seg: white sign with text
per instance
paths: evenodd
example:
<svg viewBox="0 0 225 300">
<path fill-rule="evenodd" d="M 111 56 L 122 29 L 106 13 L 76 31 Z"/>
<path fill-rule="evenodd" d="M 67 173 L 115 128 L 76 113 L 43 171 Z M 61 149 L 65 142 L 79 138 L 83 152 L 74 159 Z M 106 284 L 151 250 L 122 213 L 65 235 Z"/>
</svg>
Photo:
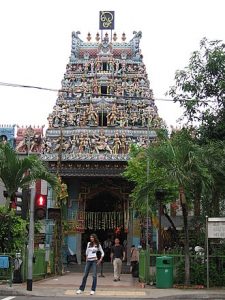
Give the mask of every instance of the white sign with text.
<svg viewBox="0 0 225 300">
<path fill-rule="evenodd" d="M 208 218 L 208 238 L 218 238 L 222 239 L 225 238 L 225 218 Z"/>
</svg>

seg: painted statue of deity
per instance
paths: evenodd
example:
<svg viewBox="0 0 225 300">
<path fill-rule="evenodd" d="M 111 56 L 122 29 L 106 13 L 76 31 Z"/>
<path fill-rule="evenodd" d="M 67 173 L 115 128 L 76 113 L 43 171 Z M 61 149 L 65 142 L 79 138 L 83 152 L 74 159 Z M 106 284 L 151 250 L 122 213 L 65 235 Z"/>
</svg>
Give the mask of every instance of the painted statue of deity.
<svg viewBox="0 0 225 300">
<path fill-rule="evenodd" d="M 91 102 L 86 112 L 87 120 L 87 125 L 92 126 L 97 126 L 98 124 L 98 115 L 94 109 L 93 105 Z"/>
<path fill-rule="evenodd" d="M 107 126 L 114 126 L 118 124 L 116 124 L 118 111 L 116 104 L 114 103 L 112 106 L 112 108 L 110 112 L 108 113 L 106 117 L 107 117 Z"/>
<path fill-rule="evenodd" d="M 112 150 L 108 144 L 108 139 L 105 135 L 103 131 L 102 131 L 98 134 L 100 135 L 96 138 L 95 136 L 96 141 L 95 150 L 98 154 L 99 152 L 100 151 L 107 151 L 111 153 L 109 154 L 112 154 Z"/>
<path fill-rule="evenodd" d="M 118 154 L 121 147 L 121 141 L 119 137 L 119 134 L 117 133 L 115 133 L 114 140 L 113 139 L 113 144 L 112 153 L 116 155 Z"/>
</svg>

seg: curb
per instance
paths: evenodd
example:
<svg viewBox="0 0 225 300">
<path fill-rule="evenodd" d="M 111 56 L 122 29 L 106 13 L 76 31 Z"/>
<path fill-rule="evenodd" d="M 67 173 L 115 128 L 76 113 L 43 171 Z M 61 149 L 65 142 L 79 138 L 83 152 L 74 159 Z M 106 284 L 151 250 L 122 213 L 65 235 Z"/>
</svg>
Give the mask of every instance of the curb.
<svg viewBox="0 0 225 300">
<path fill-rule="evenodd" d="M 10 296 L 8 295 L 13 296 L 37 296 L 31 292 L 33 291 L 30 292 L 26 291 L 10 290 L 6 289 L 8 290 L 0 290 L 0 295 L 3 296 Z"/>
<path fill-rule="evenodd" d="M 155 299 L 214 299 L 216 300 L 225 299 L 225 295 L 223 294 L 209 294 L 205 295 L 203 294 L 199 295 L 193 294 L 195 295 L 191 294 L 186 294 L 188 295 L 180 295 L 166 296 L 160 297 Z"/>
</svg>

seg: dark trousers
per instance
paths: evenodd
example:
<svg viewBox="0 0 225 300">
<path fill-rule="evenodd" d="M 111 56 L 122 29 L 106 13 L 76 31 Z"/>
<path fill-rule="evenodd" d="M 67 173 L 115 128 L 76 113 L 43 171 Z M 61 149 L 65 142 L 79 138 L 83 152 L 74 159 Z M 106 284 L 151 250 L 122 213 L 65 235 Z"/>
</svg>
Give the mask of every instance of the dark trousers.
<svg viewBox="0 0 225 300">
<path fill-rule="evenodd" d="M 97 261 L 95 260 L 93 261 L 87 261 L 85 266 L 83 279 L 79 289 L 83 291 L 84 291 L 86 284 L 87 278 L 92 267 L 93 275 L 93 279 L 92 286 L 91 290 L 94 291 L 96 290 L 97 280 Z"/>
</svg>

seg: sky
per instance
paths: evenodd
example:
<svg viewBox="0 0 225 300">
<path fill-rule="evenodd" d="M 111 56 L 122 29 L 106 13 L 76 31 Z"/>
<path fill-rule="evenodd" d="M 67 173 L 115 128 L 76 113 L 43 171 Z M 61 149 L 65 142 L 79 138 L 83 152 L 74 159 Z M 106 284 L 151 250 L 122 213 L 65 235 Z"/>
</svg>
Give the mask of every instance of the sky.
<svg viewBox="0 0 225 300">
<path fill-rule="evenodd" d="M 150 82 L 150 86 L 153 91 L 159 114 L 165 121 L 168 126 L 178 126 L 177 120 L 182 115 L 182 111 L 178 104 L 159 100 L 169 98 L 164 95 L 174 83 L 175 70 L 182 69 L 187 65 L 192 52 L 199 49 L 200 40 L 205 36 L 210 40 L 220 39 L 225 41 L 225 20 L 224 16 L 225 6 L 225 0 L 94 0 L 0 0 L 0 82 L 37 86 L 53 89 L 60 89 L 62 80 L 68 63 L 71 49 L 71 37 L 72 31 L 81 31 L 80 37 L 85 41 L 88 31 L 92 34 L 93 38 L 98 31 L 99 19 L 99 10 L 110 10 L 115 11 L 115 31 L 119 38 L 124 31 L 129 41 L 133 36 L 133 31 L 143 31 L 140 46 Z M 47 118 L 57 100 L 57 92 L 0 86 L 0 125 L 37 126 L 47 125 Z"/>
</svg>

